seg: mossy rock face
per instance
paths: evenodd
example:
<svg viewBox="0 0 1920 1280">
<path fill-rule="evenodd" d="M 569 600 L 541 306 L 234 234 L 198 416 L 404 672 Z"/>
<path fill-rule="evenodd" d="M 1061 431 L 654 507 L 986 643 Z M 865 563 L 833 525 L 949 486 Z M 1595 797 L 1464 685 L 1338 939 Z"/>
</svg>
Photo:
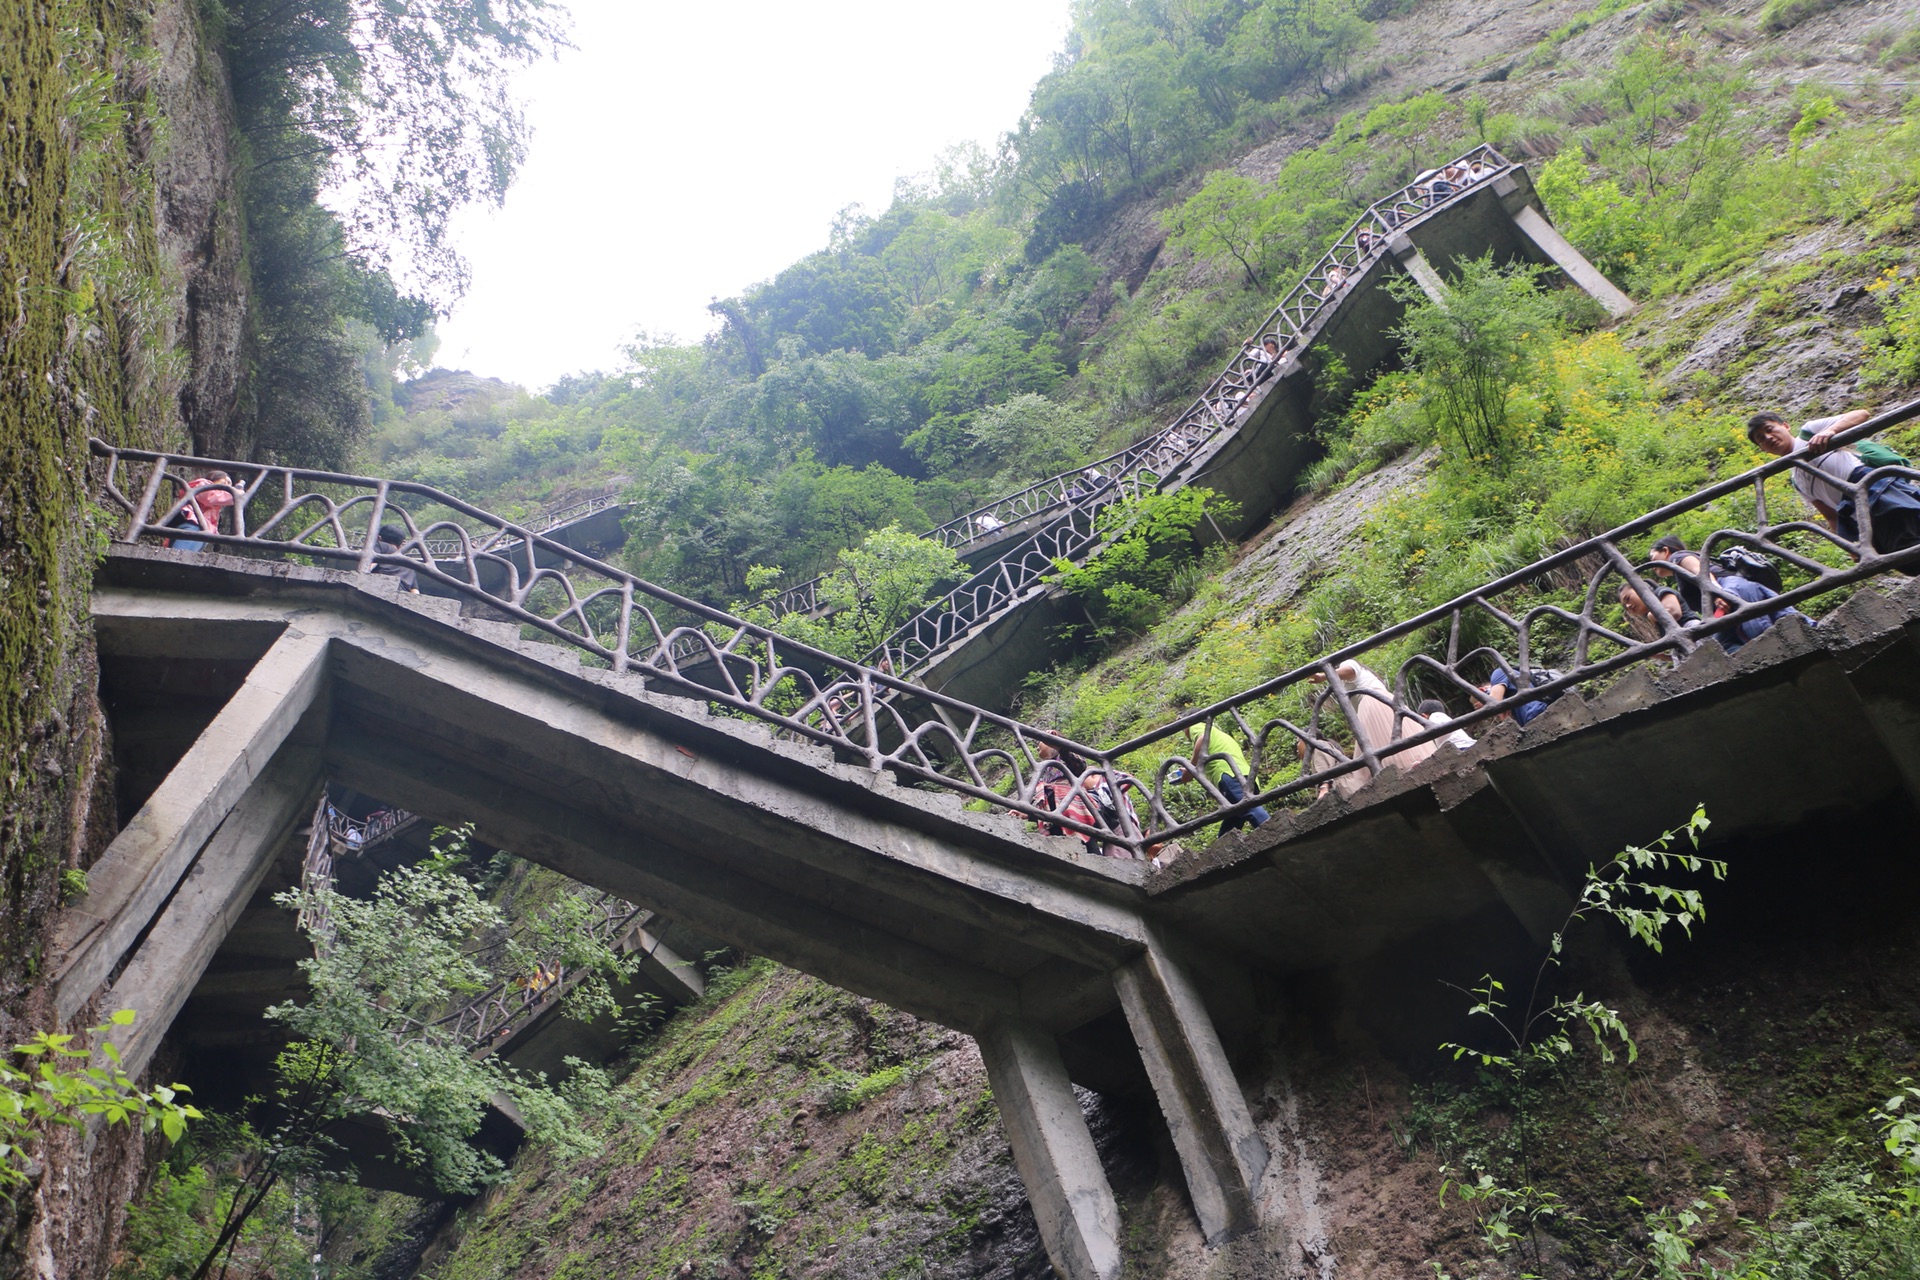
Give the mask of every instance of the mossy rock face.
<svg viewBox="0 0 1920 1280">
<path fill-rule="evenodd" d="M 703 1004 L 675 1015 L 634 1058 L 599 1158 L 557 1168 L 538 1152 L 522 1160 L 511 1181 L 465 1213 L 433 1275 L 442 1280 L 496 1280 L 589 1275 L 748 1277 L 992 1277 L 1013 1280 L 1049 1272 L 973 1043 L 965 1037 L 758 960 L 717 978 Z"/>
</svg>

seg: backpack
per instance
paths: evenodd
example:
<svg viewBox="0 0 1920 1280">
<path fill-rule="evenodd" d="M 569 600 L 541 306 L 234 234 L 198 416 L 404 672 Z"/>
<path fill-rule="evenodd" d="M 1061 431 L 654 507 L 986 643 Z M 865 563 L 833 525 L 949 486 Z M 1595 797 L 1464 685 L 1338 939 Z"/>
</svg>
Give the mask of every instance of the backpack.
<svg viewBox="0 0 1920 1280">
<path fill-rule="evenodd" d="M 1528 681 L 1530 689 L 1535 689 L 1563 678 L 1565 673 L 1557 669 L 1545 668 L 1535 668 L 1528 673 Z M 1559 690 L 1538 699 L 1549 703 L 1561 695 L 1566 690 Z"/>
<path fill-rule="evenodd" d="M 1909 463 L 1905 457 L 1887 445 L 1871 440 L 1862 440 L 1854 443 L 1851 447 L 1853 452 L 1870 468 L 1878 468 L 1884 466 L 1905 466 Z"/>
<path fill-rule="evenodd" d="M 1730 574 L 1744 578 L 1777 593 L 1783 589 L 1783 580 L 1776 564 L 1761 554 L 1742 546 L 1733 546 L 1716 554 L 1712 561 L 1716 567 Z"/>
</svg>

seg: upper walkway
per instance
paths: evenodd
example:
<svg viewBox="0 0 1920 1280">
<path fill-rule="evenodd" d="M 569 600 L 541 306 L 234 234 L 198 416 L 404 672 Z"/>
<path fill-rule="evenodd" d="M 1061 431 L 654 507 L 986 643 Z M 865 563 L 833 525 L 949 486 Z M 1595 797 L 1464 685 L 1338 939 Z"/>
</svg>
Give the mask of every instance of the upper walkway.
<svg viewBox="0 0 1920 1280">
<path fill-rule="evenodd" d="M 1048 582 L 1059 559 L 1081 563 L 1098 549 L 1097 512 L 1115 500 L 1202 483 L 1237 505 L 1237 514 L 1218 531 L 1231 539 L 1257 527 L 1289 498 L 1314 446 L 1312 403 L 1366 376 L 1394 356 L 1406 302 L 1388 283 L 1411 278 L 1436 302 L 1444 296 L 1441 281 L 1465 260 L 1482 256 L 1554 266 L 1617 318 L 1634 305 L 1555 231 L 1545 217 L 1525 168 L 1481 145 L 1441 168 L 1458 182 L 1427 175 L 1369 206 L 1314 263 L 1201 393 L 1172 424 L 1098 463 L 1056 476 L 940 527 L 930 537 L 977 539 L 967 556 L 974 574 L 902 625 L 866 661 L 976 703 L 1001 706 L 1029 673 L 1055 660 L 1059 628 L 1072 617 L 1071 601 Z"/>
</svg>

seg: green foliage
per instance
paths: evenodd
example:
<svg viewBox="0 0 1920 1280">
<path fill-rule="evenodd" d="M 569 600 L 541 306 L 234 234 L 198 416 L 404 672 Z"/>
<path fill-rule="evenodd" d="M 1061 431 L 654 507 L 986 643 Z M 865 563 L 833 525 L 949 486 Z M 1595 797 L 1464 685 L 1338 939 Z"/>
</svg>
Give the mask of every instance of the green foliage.
<svg viewBox="0 0 1920 1280">
<path fill-rule="evenodd" d="M 120 1069 L 120 1054 L 112 1041 L 104 1038 L 116 1028 L 130 1026 L 136 1018 L 133 1009 L 116 1011 L 107 1023 L 90 1028 L 85 1036 L 43 1032 L 12 1048 L 13 1053 L 34 1060 L 30 1070 L 0 1060 L 0 1194 L 8 1198 L 28 1180 L 23 1168 L 30 1148 L 50 1125 L 81 1126 L 88 1117 L 98 1117 L 109 1125 L 138 1125 L 143 1133 L 161 1132 L 170 1142 L 182 1138 L 189 1120 L 201 1118 L 201 1111 L 180 1099 L 188 1090 L 180 1083 L 143 1090 Z"/>
<path fill-rule="evenodd" d="M 1531 442 L 1518 430 L 1515 402 L 1551 346 L 1558 320 L 1555 302 L 1536 287 L 1536 268 L 1498 269 L 1489 256 L 1464 264 L 1460 275 L 1448 284 L 1443 302 L 1420 302 L 1419 286 L 1402 281 L 1399 295 L 1413 304 L 1396 333 L 1422 378 L 1423 404 L 1436 433 L 1461 460 L 1505 472 L 1518 450 Z"/>
<path fill-rule="evenodd" d="M 60 884 L 60 897 L 63 905 L 70 904 L 85 896 L 89 887 L 89 879 L 85 870 L 78 868 L 67 868 L 62 870 Z"/>
<path fill-rule="evenodd" d="M 1883 318 L 1881 324 L 1864 328 L 1859 332 L 1867 357 L 1861 380 L 1868 386 L 1910 386 L 1920 381 L 1920 291 L 1911 278 L 1902 276 L 1890 267 L 1867 287 L 1879 303 Z"/>
<path fill-rule="evenodd" d="M 1845 0 L 1769 0 L 1761 11 L 1758 21 L 1761 28 L 1770 33 L 1776 34 L 1786 31 L 1810 18 L 1836 7 Z"/>
<path fill-rule="evenodd" d="M 1195 537 L 1208 517 L 1230 518 L 1236 507 L 1208 488 L 1191 486 L 1168 493 L 1147 493 L 1104 506 L 1094 520 L 1102 545 L 1079 566 L 1057 560 L 1054 580 L 1078 598 L 1088 613 L 1095 635 L 1107 640 L 1124 633 L 1143 633 L 1164 613 L 1179 573 L 1196 559 Z"/>
<path fill-rule="evenodd" d="M 1630 937 L 1660 952 L 1668 929 L 1676 926 L 1689 936 L 1706 909 L 1698 889 L 1674 887 L 1646 877 L 1706 871 L 1723 880 L 1727 864 L 1695 854 L 1708 821 L 1704 809 L 1697 809 L 1686 824 L 1662 834 L 1646 847 L 1629 847 L 1587 873 L 1579 899 L 1555 934 L 1518 1008 L 1511 1003 L 1505 984 L 1488 974 L 1472 992 L 1468 1015 L 1493 1024 L 1492 1047 L 1450 1043 L 1440 1047 L 1456 1060 L 1471 1056 L 1516 1104 L 1512 1116 L 1523 1183 L 1510 1187 L 1484 1168 L 1471 1168 L 1464 1178 L 1443 1167 L 1442 1200 L 1452 1191 L 1473 1208 L 1486 1246 L 1498 1256 L 1523 1243 L 1530 1244 L 1536 1271 L 1545 1259 L 1537 1234 L 1543 1221 L 1579 1222 L 1560 1193 L 1541 1184 L 1533 1169 L 1536 1119 L 1525 1101 L 1541 1081 L 1555 1075 L 1575 1053 L 1576 1035 L 1584 1027 L 1602 1063 L 1612 1063 L 1622 1051 L 1630 1063 L 1638 1058 L 1638 1046 L 1616 1010 L 1580 995 L 1548 997 L 1549 976 L 1561 965 L 1567 932 L 1588 918 L 1610 918 L 1624 926 Z M 1699 1217 L 1684 1209 L 1655 1234 L 1656 1259 L 1679 1252 Z M 1684 834 L 1688 848 L 1677 852 L 1671 846 Z"/>
<path fill-rule="evenodd" d="M 1088 415 L 1033 393 L 1021 393 L 977 413 L 969 429 L 975 448 L 998 463 L 1000 469 L 990 483 L 993 488 L 1006 493 L 1087 462 L 1096 427 Z"/>
<path fill-rule="evenodd" d="M 817 646 L 854 658 L 866 654 L 930 601 L 940 587 L 966 576 L 957 554 L 942 543 L 903 532 L 896 524 L 868 534 L 859 546 L 840 551 L 835 567 L 824 576 L 818 589 L 821 600 L 834 612 L 817 622 L 800 617 L 766 621 Z"/>
</svg>

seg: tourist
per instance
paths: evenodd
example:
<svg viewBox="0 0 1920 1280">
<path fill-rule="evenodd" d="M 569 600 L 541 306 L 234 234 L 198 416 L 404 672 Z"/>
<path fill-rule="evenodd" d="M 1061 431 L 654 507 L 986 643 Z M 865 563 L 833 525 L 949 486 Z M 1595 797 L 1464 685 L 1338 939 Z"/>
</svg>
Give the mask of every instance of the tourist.
<svg viewBox="0 0 1920 1280">
<path fill-rule="evenodd" d="M 1336 262 L 1328 266 L 1325 273 L 1326 290 L 1328 296 L 1338 293 L 1346 284 L 1348 276 L 1347 269 L 1342 265 Z"/>
<path fill-rule="evenodd" d="M 1739 575 L 1722 572 L 1717 578 L 1712 614 L 1714 618 L 1725 617 L 1748 603 L 1759 603 L 1775 598 L 1779 593 L 1764 585 Z M 1732 627 L 1715 633 L 1715 638 L 1730 655 L 1756 638 L 1776 622 L 1788 616 L 1805 617 L 1789 606 L 1748 618 Z"/>
<path fill-rule="evenodd" d="M 1803 498 L 1818 511 L 1836 533 L 1857 546 L 1861 541 L 1854 487 L 1875 470 L 1856 451 L 1831 445 L 1832 436 L 1868 420 L 1866 410 L 1809 422 L 1808 439 L 1799 439 L 1779 414 L 1763 411 L 1748 421 L 1748 436 L 1756 446 L 1780 458 L 1804 453 L 1807 466 L 1792 469 L 1792 483 Z M 1885 473 L 1871 480 L 1865 489 L 1872 528 L 1872 549 L 1885 556 L 1920 545 L 1920 487 L 1908 476 Z M 1920 575 L 1920 565 L 1909 564 L 1902 571 Z"/>
<path fill-rule="evenodd" d="M 165 527 L 218 533 L 222 511 L 235 503 L 234 493 L 229 489 L 215 486 L 229 486 L 233 483 L 225 470 L 213 470 L 186 482 L 186 494 L 190 499 L 166 522 Z M 208 543 L 197 539 L 172 538 L 162 544 L 181 551 L 200 552 L 207 550 Z"/>
<path fill-rule="evenodd" d="M 1451 723 L 1452 718 L 1439 699 L 1429 698 L 1422 701 L 1417 708 L 1418 714 L 1427 721 L 1427 728 L 1436 727 Z M 1463 751 L 1472 748 L 1476 740 L 1463 729 L 1456 728 L 1439 740 Z"/>
<path fill-rule="evenodd" d="M 1379 676 L 1357 660 L 1348 659 L 1333 672 L 1347 692 L 1353 711 L 1356 735 L 1363 746 L 1377 756 L 1386 752 L 1393 744 L 1395 719 L 1393 692 Z M 1433 743 L 1424 743 L 1393 753 L 1381 762 L 1410 769 L 1431 755 L 1436 748 Z M 1326 683 L 1325 673 L 1315 671 L 1307 677 L 1315 684 Z M 1361 781 L 1365 782 L 1365 774 L 1355 774 Z"/>
<path fill-rule="evenodd" d="M 1188 762 L 1206 777 L 1231 806 L 1244 800 L 1253 781 L 1247 760 L 1239 745 L 1230 734 L 1210 725 L 1195 724 L 1188 727 L 1188 736 L 1194 745 Z M 1246 826 L 1263 826 L 1271 816 L 1263 806 L 1256 806 L 1247 812 L 1223 823 L 1221 834 Z"/>
<path fill-rule="evenodd" d="M 1363 260 L 1371 256 L 1379 245 L 1379 238 L 1370 229 L 1362 228 L 1356 233 L 1356 247 L 1359 257 Z"/>
<path fill-rule="evenodd" d="M 1518 698 L 1523 688 L 1529 693 L 1538 685 L 1559 678 L 1559 673 L 1541 669 L 1534 670 L 1524 686 L 1503 667 L 1496 665 L 1487 683 L 1480 688 L 1483 703 L 1489 704 L 1510 702 L 1516 704 L 1502 709 L 1500 716 L 1511 718 L 1515 724 L 1523 727 L 1545 712 L 1557 694 L 1547 698 L 1529 698 L 1523 701 Z"/>
<path fill-rule="evenodd" d="M 975 525 L 978 532 L 982 534 L 995 532 L 1003 528 L 1005 522 L 997 518 L 990 513 L 984 513 L 975 518 Z"/>
<path fill-rule="evenodd" d="M 1683 605 L 1681 621 L 1694 621 L 1700 617 L 1702 606 L 1702 591 L 1700 579 L 1701 557 L 1687 548 L 1683 540 L 1676 536 L 1666 535 L 1657 540 L 1650 549 L 1649 557 L 1667 567 L 1654 566 L 1656 570 L 1673 578 Z M 1709 583 L 1718 579 L 1717 572 L 1709 565 L 1708 572 Z"/>
<path fill-rule="evenodd" d="M 1653 638 L 1664 632 L 1645 599 L 1631 584 L 1623 584 L 1619 589 L 1618 598 L 1630 620 L 1642 620 L 1652 628 L 1652 635 L 1642 638 Z M 1677 624 L 1697 620 L 1697 615 L 1689 616 L 1684 602 L 1677 590 L 1668 587 L 1649 584 L 1648 589 L 1654 593 L 1661 609 Z"/>
<path fill-rule="evenodd" d="M 1070 749 L 1060 749 L 1043 741 L 1033 743 L 1034 754 L 1041 760 L 1034 774 L 1034 802 L 1043 808 L 1090 827 L 1102 828 L 1101 816 L 1096 810 L 1096 790 L 1085 761 Z M 1094 856 L 1106 856 L 1107 850 L 1103 842 L 1090 834 L 1073 831 Z M 1053 835 L 1069 834 L 1068 828 L 1052 823 L 1041 823 L 1041 831 Z M 1117 818 L 1118 812 L 1109 795 L 1108 802 Z M 1105 779 L 1101 778 L 1098 785 L 1104 790 Z M 1120 856 L 1127 853 L 1122 846 Z"/>
<path fill-rule="evenodd" d="M 387 524 L 381 526 L 376 539 L 376 553 L 383 555 L 398 555 L 407 538 L 405 530 L 399 525 Z M 419 594 L 417 575 L 413 569 L 404 565 L 386 564 L 376 564 L 372 571 L 376 574 L 398 578 L 402 591 L 413 594 Z"/>
</svg>

